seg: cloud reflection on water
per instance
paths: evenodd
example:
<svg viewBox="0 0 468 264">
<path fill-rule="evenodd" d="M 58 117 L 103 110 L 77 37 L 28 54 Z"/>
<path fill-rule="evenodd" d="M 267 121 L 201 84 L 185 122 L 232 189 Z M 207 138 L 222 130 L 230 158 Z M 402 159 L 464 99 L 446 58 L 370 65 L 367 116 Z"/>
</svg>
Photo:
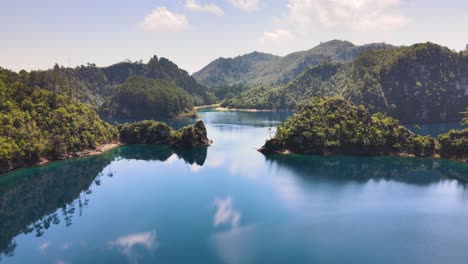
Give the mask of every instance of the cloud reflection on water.
<svg viewBox="0 0 468 264">
<path fill-rule="evenodd" d="M 214 226 L 216 227 L 227 224 L 232 228 L 236 227 L 238 226 L 241 214 L 237 211 L 233 209 L 233 206 L 232 197 L 228 197 L 224 199 L 215 198 L 214 203 L 216 210 L 213 221 Z"/>
<path fill-rule="evenodd" d="M 109 242 L 109 247 L 118 249 L 122 254 L 128 257 L 131 263 L 137 263 L 138 255 L 136 249 L 137 247 L 141 247 L 147 250 L 150 254 L 154 252 L 157 248 L 159 244 L 155 230 L 151 230 L 151 231 L 139 233 L 135 233 L 120 237 L 116 239 Z"/>
<path fill-rule="evenodd" d="M 215 198 L 213 203 L 214 203 L 216 210 L 213 219 L 213 226 L 218 229 L 223 227 L 227 229 L 218 230 L 218 231 L 211 235 L 211 240 L 218 255 L 223 263 L 252 263 L 253 255 L 252 235 L 254 230 L 253 226 L 240 226 L 241 213 L 234 209 L 232 197 L 227 197 L 223 199 Z"/>
<path fill-rule="evenodd" d="M 39 251 L 41 255 L 47 255 L 47 251 L 50 246 L 50 242 L 47 241 L 39 245 L 38 250 Z"/>
</svg>

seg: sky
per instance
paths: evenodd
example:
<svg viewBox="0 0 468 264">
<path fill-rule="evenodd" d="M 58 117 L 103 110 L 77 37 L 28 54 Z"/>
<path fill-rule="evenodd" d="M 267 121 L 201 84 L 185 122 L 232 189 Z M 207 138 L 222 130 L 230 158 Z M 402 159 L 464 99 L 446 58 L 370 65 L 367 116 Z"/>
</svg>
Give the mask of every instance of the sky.
<svg viewBox="0 0 468 264">
<path fill-rule="evenodd" d="M 383 42 L 396 45 L 410 45 L 416 43 L 431 41 L 456 50 L 464 50 L 468 42 L 468 0 L 441 1 L 425 0 L 135 0 L 0 0 L 0 67 L 16 70 L 49 69 L 56 63 L 65 66 L 74 66 L 94 63 L 99 66 L 105 66 L 126 60 L 147 62 L 153 55 L 168 58 L 190 73 L 200 70 L 211 61 L 220 57 L 232 57 L 256 51 L 266 52 L 282 56 L 295 51 L 306 50 L 326 41 L 334 39 L 348 40 L 356 44 Z"/>
</svg>

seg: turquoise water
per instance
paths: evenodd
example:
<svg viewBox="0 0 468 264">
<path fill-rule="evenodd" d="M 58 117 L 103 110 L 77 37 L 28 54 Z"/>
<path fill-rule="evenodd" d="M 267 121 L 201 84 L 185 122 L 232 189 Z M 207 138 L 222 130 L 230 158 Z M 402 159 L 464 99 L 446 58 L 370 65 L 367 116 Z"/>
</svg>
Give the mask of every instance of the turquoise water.
<svg viewBox="0 0 468 264">
<path fill-rule="evenodd" d="M 44 167 L 19 169 L 0 178 L 0 250 L 2 263 L 302 263 L 468 263 L 468 192 L 466 187 L 468 165 L 452 161 L 425 159 L 407 159 L 392 157 L 321 157 L 292 155 L 266 157 L 256 151 L 270 135 L 269 127 L 275 127 L 288 117 L 288 113 L 205 112 L 200 113 L 215 144 L 207 148 L 176 152 L 164 146 L 124 146 L 103 155 L 53 163 Z"/>
</svg>

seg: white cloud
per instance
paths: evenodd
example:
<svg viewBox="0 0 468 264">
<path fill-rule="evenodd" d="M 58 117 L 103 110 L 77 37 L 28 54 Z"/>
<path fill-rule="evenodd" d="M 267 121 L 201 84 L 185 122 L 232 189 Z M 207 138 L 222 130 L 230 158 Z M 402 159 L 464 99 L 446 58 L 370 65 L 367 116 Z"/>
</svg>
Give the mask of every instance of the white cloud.
<svg viewBox="0 0 468 264">
<path fill-rule="evenodd" d="M 336 0 L 332 1 L 324 0 L 289 0 L 288 5 L 289 13 L 287 17 L 287 22 L 305 32 L 323 27 L 330 28 L 340 28 L 362 32 L 379 31 L 390 31 L 401 27 L 407 23 L 408 20 L 400 11 L 402 4 L 401 0 Z"/>
<path fill-rule="evenodd" d="M 228 0 L 230 4 L 234 6 L 235 7 L 247 12 L 250 12 L 258 10 L 260 0 Z"/>
<path fill-rule="evenodd" d="M 182 31 L 188 27 L 188 21 L 185 15 L 181 14 L 174 13 L 170 11 L 165 7 L 158 7 L 152 12 L 146 16 L 141 24 L 142 28 L 147 31 L 158 32 L 171 32 Z"/>
<path fill-rule="evenodd" d="M 204 4 L 206 5 L 201 4 L 198 0 L 186 0 L 185 7 L 190 10 L 196 12 L 201 12 L 210 13 L 217 16 L 223 16 L 224 14 L 223 10 L 217 5 L 215 4 Z"/>
<path fill-rule="evenodd" d="M 277 30 L 270 32 L 264 32 L 263 36 L 259 38 L 259 43 L 263 45 L 269 45 L 274 44 L 272 45 L 282 44 L 286 44 L 287 42 L 292 40 L 293 38 L 292 34 L 288 31 L 284 29 L 277 29 Z"/>
</svg>

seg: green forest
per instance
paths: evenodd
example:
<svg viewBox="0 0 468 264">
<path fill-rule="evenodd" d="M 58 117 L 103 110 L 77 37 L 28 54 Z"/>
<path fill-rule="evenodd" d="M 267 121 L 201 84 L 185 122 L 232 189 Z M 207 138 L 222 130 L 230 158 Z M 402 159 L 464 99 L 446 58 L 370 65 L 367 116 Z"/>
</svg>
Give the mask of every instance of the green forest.
<svg viewBox="0 0 468 264">
<path fill-rule="evenodd" d="M 117 130 L 113 127 L 99 118 L 95 111 L 81 103 L 75 101 L 66 96 L 60 95 L 43 89 L 29 87 L 18 81 L 11 82 L 9 77 L 0 74 L 0 130 L 0 173 L 24 165 L 36 164 L 42 159 L 53 160 L 65 158 L 82 150 L 94 148 L 99 145 L 117 140 Z"/>
<path fill-rule="evenodd" d="M 42 161 L 49 161 L 79 156 L 80 151 L 94 149 L 100 145 L 119 141 L 125 144 L 166 144 L 176 148 L 193 148 L 209 145 L 211 141 L 207 137 L 207 131 L 202 121 L 196 122 L 194 126 L 188 126 L 176 131 L 165 124 L 150 120 L 129 124 L 113 126 L 100 119 L 96 112 L 89 107 L 66 96 L 57 94 L 37 87 L 31 88 L 18 81 L 11 82 L 8 77 L 0 75 L 0 142 L 0 173 L 19 167 L 38 164 Z M 169 82 L 150 79 L 142 77 L 133 77 L 126 82 L 114 98 L 117 105 L 116 112 L 125 108 L 137 111 L 147 111 L 152 114 L 168 110 L 166 109 L 153 108 L 172 104 L 179 106 L 181 110 L 193 107 L 186 92 Z M 135 90 L 148 92 L 144 94 L 134 94 Z M 135 98 L 144 98 L 144 101 L 133 102 Z M 180 109 L 169 109 L 175 113 Z M 152 95 L 154 89 L 158 92 Z M 137 87 L 142 84 L 146 87 Z M 131 100 L 126 102 L 124 98 Z"/>
<path fill-rule="evenodd" d="M 122 84 L 116 88 L 114 93 L 108 100 L 104 102 L 100 109 L 100 113 L 105 116 L 128 118 L 144 118 L 173 117 L 181 113 L 187 113 L 192 111 L 194 105 L 191 97 L 187 92 L 171 82 L 164 80 L 158 80 L 135 76 L 130 78 Z"/>
<path fill-rule="evenodd" d="M 152 120 L 138 121 L 140 122 L 129 123 L 118 126 L 119 132 L 119 137 L 122 143 L 129 144 L 166 144 L 177 149 L 183 149 L 201 147 L 207 146 L 211 144 L 211 142 L 207 137 L 207 131 L 203 121 L 199 120 L 192 126 L 187 126 L 177 130 L 175 130 L 166 124 Z"/>
<path fill-rule="evenodd" d="M 339 95 L 357 104 L 363 104 L 372 112 L 384 112 L 396 118 L 405 123 L 450 122 L 458 121 L 460 117 L 459 113 L 467 106 L 468 98 L 468 56 L 462 52 L 457 53 L 439 45 L 430 43 L 424 43 L 406 47 L 390 48 L 374 50 L 370 49 L 362 52 L 351 62 L 342 62 L 324 61 L 320 64 L 310 68 L 287 84 L 272 87 L 263 85 L 257 86 L 241 93 L 241 95 L 224 101 L 223 106 L 236 108 L 275 109 L 287 109 L 292 110 L 302 103 L 306 102 L 313 96 L 317 95 L 332 96 Z"/>
<path fill-rule="evenodd" d="M 295 114 L 282 125 L 277 128 L 276 135 L 259 150 L 265 154 L 280 153 L 287 151 L 303 154 L 316 154 L 320 155 L 341 154 L 364 155 L 413 155 L 419 157 L 432 157 L 439 153 L 441 157 L 449 158 L 466 159 L 468 152 L 468 128 L 461 131 L 454 130 L 442 135 L 436 140 L 429 136 L 422 136 L 415 134 L 400 124 L 397 119 L 380 113 L 371 114 L 363 105 L 357 106 L 342 98 L 313 97 L 309 102 L 301 106 Z"/>
<path fill-rule="evenodd" d="M 53 92 L 61 95 L 65 95 L 98 109 L 116 93 L 119 87 L 131 77 L 145 77 L 151 79 L 163 80 L 172 83 L 190 95 L 191 104 L 196 105 L 210 104 L 215 102 L 216 98 L 207 88 L 200 84 L 184 70 L 180 69 L 177 65 L 165 58 L 160 58 L 153 56 L 146 64 L 141 61 L 135 62 L 128 61 L 117 63 L 107 67 L 98 67 L 94 64 L 90 63 L 73 68 L 62 67 L 56 64 L 52 69 L 46 70 L 20 71 L 16 78 L 26 86 L 32 87 L 36 86 Z M 11 75 L 16 75 L 5 70 L 0 69 L 4 74 Z"/>
</svg>

